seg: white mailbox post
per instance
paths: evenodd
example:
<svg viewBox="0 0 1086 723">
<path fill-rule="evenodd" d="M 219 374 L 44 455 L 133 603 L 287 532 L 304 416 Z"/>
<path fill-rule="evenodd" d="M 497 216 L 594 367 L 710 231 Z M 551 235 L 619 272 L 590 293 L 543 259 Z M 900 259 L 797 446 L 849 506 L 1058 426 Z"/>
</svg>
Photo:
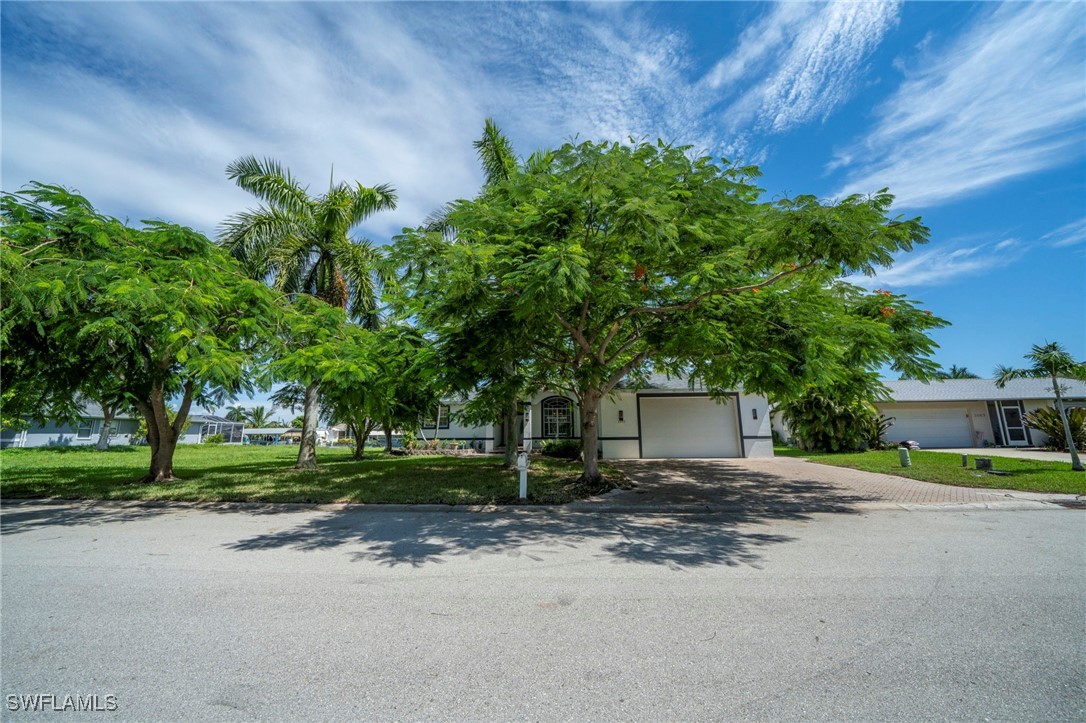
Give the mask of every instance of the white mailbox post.
<svg viewBox="0 0 1086 723">
<path fill-rule="evenodd" d="M 529 465 L 528 456 L 526 452 L 521 452 L 518 456 L 516 466 L 519 473 L 519 495 L 520 499 L 526 499 L 527 495 L 527 472 Z"/>
</svg>

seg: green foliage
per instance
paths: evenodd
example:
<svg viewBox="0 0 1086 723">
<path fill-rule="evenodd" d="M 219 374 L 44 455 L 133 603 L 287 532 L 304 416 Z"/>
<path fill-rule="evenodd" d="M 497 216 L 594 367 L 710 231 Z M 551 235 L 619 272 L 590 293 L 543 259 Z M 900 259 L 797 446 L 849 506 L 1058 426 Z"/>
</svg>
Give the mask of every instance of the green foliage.
<svg viewBox="0 0 1086 723">
<path fill-rule="evenodd" d="M 809 458 L 812 462 L 898 476 L 935 483 L 967 487 L 1009 489 L 1049 493 L 1086 495 L 1086 477 L 1069 469 L 1065 463 L 1003 457 L 995 458 L 996 469 L 1010 473 L 1006 476 L 978 475 L 972 464 L 962 467 L 960 455 L 934 451 L 911 451 L 912 466 L 902 468 L 896 451 L 872 451 L 857 453 L 833 453 L 809 452 L 780 447 L 775 453 L 781 456 Z"/>
<path fill-rule="evenodd" d="M 202 440 L 202 444 L 214 445 L 218 445 L 223 444 L 225 440 L 224 435 L 220 433 L 208 436 Z"/>
<path fill-rule="evenodd" d="M 759 204 L 759 189 L 751 183 L 758 170 L 694 157 L 687 148 L 647 143 L 588 143 L 566 145 L 536 156 L 504 176 L 495 173 L 477 198 L 450 204 L 446 219 L 457 235 L 421 228 L 398 237 L 393 259 L 408 273 L 401 292 L 410 311 L 439 339 L 439 349 L 488 348 L 503 364 L 465 366 L 483 391 L 497 389 L 490 399 L 499 400 L 519 384 L 571 390 L 582 409 L 582 435 L 595 434 L 597 404 L 623 379 L 636 383 L 652 371 L 700 377 L 714 394 L 738 387 L 784 400 L 798 397 L 807 386 L 853 385 L 873 389 L 883 365 L 926 379 L 938 369 L 928 358 L 934 345 L 927 332 L 946 324 L 901 295 L 887 291 L 867 292 L 844 281 L 847 276 L 870 273 L 927 239 L 928 231 L 917 219 L 888 218 L 892 197 L 885 192 L 824 203 L 809 195 Z M 585 438 L 586 477 L 594 474 L 595 442 Z"/>
<path fill-rule="evenodd" d="M 873 450 L 881 450 L 896 446 L 893 442 L 887 442 L 886 435 L 894 421 L 892 417 L 888 417 L 880 414 L 871 414 L 870 419 L 867 436 L 865 443 L 867 448 Z"/>
<path fill-rule="evenodd" d="M 140 419 L 135 432 L 130 438 L 132 444 L 148 444 L 148 428 L 146 419 Z M 168 422 L 172 425 L 176 422 L 178 412 L 171 407 L 167 406 L 165 411 Z M 179 436 L 184 435 L 191 425 L 191 420 L 185 419 L 179 427 Z"/>
<path fill-rule="evenodd" d="M 1054 407 L 1043 407 L 1024 415 L 1024 420 L 1029 426 L 1042 432 L 1049 437 L 1045 447 L 1062 451 L 1068 450 L 1067 441 L 1062 418 Z M 1067 420 L 1071 429 L 1073 445 L 1078 449 L 1086 449 L 1086 408 L 1067 408 Z"/>
<path fill-rule="evenodd" d="M 996 369 L 996 385 L 1002 389 L 1010 380 L 1018 378 L 1048 378 L 1051 382 L 1053 393 L 1055 397 L 1057 410 L 1066 412 L 1062 399 L 1062 391 L 1061 378 L 1086 380 L 1086 362 L 1077 362 L 1060 343 L 1051 342 L 1041 345 L 1034 345 L 1030 353 L 1024 356 L 1031 364 L 1027 368 L 1010 368 L 1002 365 Z M 1072 470 L 1079 472 L 1086 472 L 1086 466 L 1082 462 L 1078 454 L 1077 434 L 1070 426 L 1070 421 L 1067 416 L 1061 415 L 1061 424 L 1068 427 L 1059 437 L 1066 443 L 1069 436 L 1072 443 L 1069 448 Z"/>
<path fill-rule="evenodd" d="M 255 428 L 264 428 L 270 426 L 272 417 L 270 411 L 260 404 L 246 411 L 244 420 L 248 426 Z"/>
<path fill-rule="evenodd" d="M 540 447 L 540 453 L 546 456 L 572 460 L 577 458 L 581 455 L 582 449 L 582 445 L 580 439 L 549 439 L 543 441 Z"/>
<path fill-rule="evenodd" d="M 811 388 L 801 397 L 781 406 L 782 413 L 800 447 L 807 450 L 834 452 L 863 450 L 872 446 L 872 441 L 881 446 L 882 436 L 889 425 L 876 413 L 875 409 L 868 401 L 839 395 L 833 391 L 824 392 Z"/>
<path fill-rule="evenodd" d="M 145 466 L 147 454 L 139 448 L 122 447 L 99 453 L 88 447 L 9 449 L 0 451 L 4 480 L 0 494 L 4 499 L 27 498 L 137 500 L 157 500 L 307 503 L 367 503 L 520 504 L 515 478 L 490 456 L 390 456 L 370 449 L 367 462 L 351 461 L 349 448 L 321 448 L 330 462 L 321 472 L 284 470 L 297 450 L 295 446 L 183 445 L 177 450 L 177 466 L 182 479 L 168 484 L 130 485 L 130 480 Z M 532 460 L 529 502 L 563 503 L 592 493 L 568 484 L 578 473 L 577 464 L 550 458 Z"/>
<path fill-rule="evenodd" d="M 166 456 L 153 458 L 151 477 L 172 478 L 169 459 L 192 400 L 223 394 L 235 395 L 253 389 L 253 368 L 279 324 L 280 313 L 274 295 L 265 285 L 245 278 L 238 264 L 222 249 L 192 229 L 152 220 L 137 229 L 95 211 L 87 200 L 60 187 L 34 183 L 20 193 L 2 195 L 3 240 L 0 249 L 0 281 L 5 291 L 0 315 L 0 340 L 5 352 L 0 362 L 6 390 L 12 392 L 16 410 L 5 404 L 5 414 L 17 412 L 40 419 L 76 417 L 80 395 L 134 405 L 150 424 L 149 441 Z M 167 398 L 180 398 L 177 424 L 167 423 L 164 409 Z"/>
</svg>

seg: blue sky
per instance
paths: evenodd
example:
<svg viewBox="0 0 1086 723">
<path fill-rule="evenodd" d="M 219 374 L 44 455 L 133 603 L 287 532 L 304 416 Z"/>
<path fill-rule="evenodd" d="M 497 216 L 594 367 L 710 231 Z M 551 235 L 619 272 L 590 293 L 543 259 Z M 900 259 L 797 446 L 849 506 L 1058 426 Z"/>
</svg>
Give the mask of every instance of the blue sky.
<svg viewBox="0 0 1086 723">
<path fill-rule="evenodd" d="M 373 218 L 359 233 L 381 243 L 449 199 L 472 196 L 482 179 L 470 145 L 491 115 L 524 154 L 571 138 L 660 137 L 761 166 L 767 197 L 808 193 L 829 199 L 890 187 L 900 213 L 924 217 L 933 239 L 866 284 L 908 293 L 954 324 L 937 333 L 937 361 L 989 375 L 996 364 L 1018 364 L 1032 343 L 1060 340 L 1079 358 L 1086 358 L 1086 3 L 609 3 L 605 4 L 351 3 L 4 3 L 2 12 L 2 184 L 10 192 L 32 179 L 75 187 L 106 213 L 137 220 L 154 217 L 184 223 L 212 235 L 223 218 L 252 204 L 223 174 L 227 162 L 244 153 L 276 157 L 319 190 L 335 164 L 335 176 L 395 186 L 400 208 Z"/>
</svg>

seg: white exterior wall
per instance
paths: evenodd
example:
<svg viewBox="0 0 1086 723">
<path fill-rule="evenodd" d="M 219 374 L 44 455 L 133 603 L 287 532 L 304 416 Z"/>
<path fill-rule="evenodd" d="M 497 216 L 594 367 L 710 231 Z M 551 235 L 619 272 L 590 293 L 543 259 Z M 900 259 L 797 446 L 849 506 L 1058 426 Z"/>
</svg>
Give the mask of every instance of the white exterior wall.
<svg viewBox="0 0 1086 723">
<path fill-rule="evenodd" d="M 738 398 L 739 404 L 739 418 L 742 441 L 742 456 L 749 458 L 773 458 L 772 419 L 769 410 L 769 403 L 767 398 L 763 396 L 740 393 Z"/>
<path fill-rule="evenodd" d="M 628 391 L 622 391 L 601 401 L 599 420 L 601 457 L 609 459 L 636 459 L 640 457 L 640 444 L 638 438 L 639 426 L 636 394 Z M 618 421 L 621 410 L 623 421 Z"/>
<path fill-rule="evenodd" d="M 573 408 L 573 438 L 579 438 L 580 432 L 580 412 L 577 402 L 564 393 L 552 391 L 544 391 L 533 396 L 531 402 L 530 437 L 537 444 L 543 440 L 542 419 L 542 401 L 552 397 L 562 397 L 570 400 Z"/>
<path fill-rule="evenodd" d="M 894 416 L 895 410 L 925 412 L 937 412 L 944 409 L 948 414 L 956 414 L 961 410 L 965 410 L 970 426 L 974 447 L 984 447 L 985 440 L 990 444 L 994 444 L 994 437 L 992 429 L 992 423 L 987 410 L 986 402 L 981 401 L 965 402 L 950 401 L 946 402 L 877 403 L 876 407 L 880 414 L 890 417 Z M 887 442 L 894 443 L 902 441 L 897 439 L 886 439 Z"/>
<path fill-rule="evenodd" d="M 449 403 L 450 412 L 448 428 L 435 429 L 431 427 L 421 429 L 421 433 L 429 440 L 436 436 L 439 440 L 457 441 L 477 445 L 476 448 L 482 447 L 482 451 L 493 452 L 495 445 L 495 425 L 489 425 L 473 426 L 462 423 L 458 418 L 457 412 L 463 409 L 464 404 L 456 403 Z"/>
<path fill-rule="evenodd" d="M 84 439 L 77 436 L 78 428 L 64 423 L 60 424 L 50 420 L 43 426 L 33 424 L 25 431 L 5 431 L 0 438 L 0 447 L 6 448 L 11 447 L 85 446 L 97 444 L 103 418 L 92 419 L 91 434 Z M 131 439 L 139 424 L 135 419 L 114 420 L 115 431 L 110 437 L 110 446 L 131 444 Z"/>
</svg>

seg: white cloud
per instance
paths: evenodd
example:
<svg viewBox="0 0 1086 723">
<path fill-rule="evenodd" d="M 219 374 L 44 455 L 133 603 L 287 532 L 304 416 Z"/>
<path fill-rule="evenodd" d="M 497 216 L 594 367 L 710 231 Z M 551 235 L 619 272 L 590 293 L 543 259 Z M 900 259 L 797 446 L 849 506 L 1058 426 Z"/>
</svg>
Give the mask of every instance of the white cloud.
<svg viewBox="0 0 1086 723">
<path fill-rule="evenodd" d="M 212 232 L 224 217 L 254 203 L 225 179 L 224 166 L 243 153 L 275 157 L 318 191 L 335 163 L 336 177 L 395 186 L 400 208 L 371 218 L 361 231 L 380 240 L 418 221 L 445 201 L 474 194 L 481 177 L 471 144 L 487 116 L 494 116 L 524 154 L 578 134 L 583 138 L 661 137 L 748 161 L 765 159 L 765 147 L 750 149 L 749 134 L 758 123 L 777 130 L 827 114 L 848 93 L 848 78 L 896 14 L 896 4 L 774 5 L 742 35 L 737 52 L 724 59 L 708 81 L 696 79 L 686 38 L 661 25 L 651 11 L 636 4 L 602 7 L 537 4 L 173 4 L 137 3 L 56 5 L 4 4 L 3 170 L 5 189 L 37 179 L 77 187 L 105 211 L 134 218 L 162 217 Z M 752 104 L 753 113 L 720 136 L 711 121 L 726 99 Z M 731 82 L 758 86 L 758 94 L 739 97 Z"/>
<path fill-rule="evenodd" d="M 1082 217 L 1056 229 L 1048 233 L 1041 237 L 1041 241 L 1055 247 L 1066 247 L 1086 243 L 1086 217 Z"/>
<path fill-rule="evenodd" d="M 987 14 L 941 53 L 928 58 L 878 111 L 875 127 L 861 142 L 843 151 L 831 168 L 845 166 L 853 168 L 839 194 L 871 192 L 888 186 L 897 197 L 898 207 L 931 206 L 973 194 L 1007 180 L 1057 166 L 1080 157 L 1083 139 L 1082 117 L 1086 109 L 1086 76 L 1082 73 L 1086 57 L 1086 7 L 1081 3 L 1050 3 L 1008 3 Z"/>
<path fill-rule="evenodd" d="M 846 279 L 851 283 L 868 288 L 890 288 L 929 287 L 961 282 L 967 277 L 980 275 L 994 269 L 1005 267 L 1019 260 L 1026 251 L 1017 239 L 1009 238 L 996 242 L 971 243 L 976 239 L 959 239 L 947 243 L 938 248 L 931 248 L 906 254 L 889 269 L 881 270 L 873 277 L 856 276 Z"/>
<path fill-rule="evenodd" d="M 739 131 L 753 123 L 762 130 L 779 133 L 811 121 L 825 118 L 850 95 L 863 62 L 897 20 L 900 2 L 832 2 L 825 4 L 784 3 L 776 5 L 770 14 L 744 32 L 735 51 L 718 63 L 704 80 L 710 88 L 723 88 L 743 80 L 763 78 L 725 108 L 721 116 L 732 131 Z"/>
</svg>

